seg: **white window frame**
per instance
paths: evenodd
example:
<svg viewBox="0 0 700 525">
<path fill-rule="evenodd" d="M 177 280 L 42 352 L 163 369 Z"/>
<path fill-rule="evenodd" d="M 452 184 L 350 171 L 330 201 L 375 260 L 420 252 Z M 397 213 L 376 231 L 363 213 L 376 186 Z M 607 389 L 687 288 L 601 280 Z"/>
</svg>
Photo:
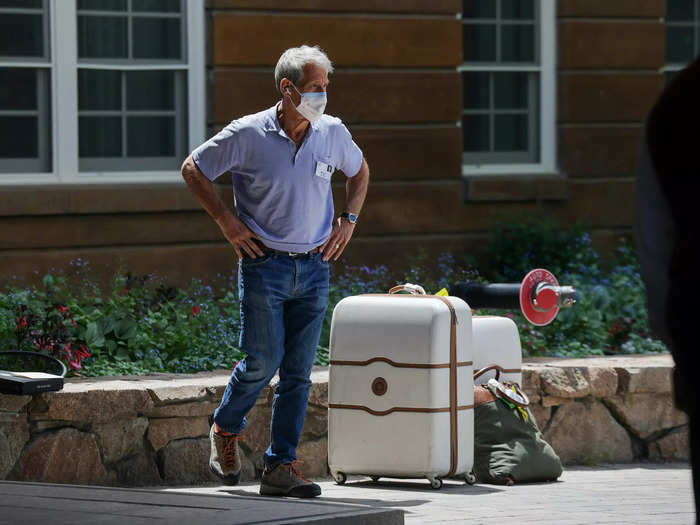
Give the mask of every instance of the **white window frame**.
<svg viewBox="0 0 700 525">
<path fill-rule="evenodd" d="M 47 67 L 51 73 L 51 109 L 52 171 L 47 173 L 0 173 L 0 186 L 24 186 L 54 184 L 67 185 L 84 185 L 126 183 L 184 183 L 179 170 L 143 171 L 115 171 L 79 172 L 78 111 L 77 0 L 49 0 L 50 24 L 51 59 L 48 63 L 26 62 L 11 63 L 13 67 Z M 204 141 L 206 130 L 206 95 L 205 72 L 206 56 L 205 13 L 204 0 L 182 0 L 186 3 L 187 51 L 187 64 L 166 68 L 187 71 L 188 129 L 187 143 L 189 152 Z M 113 67 L 125 71 L 135 70 L 164 69 L 160 66 L 151 66 L 126 64 Z"/>
<path fill-rule="evenodd" d="M 539 126 L 540 161 L 538 163 L 462 164 L 462 175 L 466 177 L 485 175 L 550 175 L 558 173 L 556 155 L 557 146 L 556 127 L 556 52 L 557 48 L 556 15 L 556 0 L 539 0 L 540 17 L 539 32 L 540 46 L 539 65 L 520 65 L 516 64 L 500 65 L 492 65 L 464 64 L 457 67 L 459 73 L 470 71 L 483 72 L 538 72 L 540 85 L 539 108 L 540 121 Z"/>
<path fill-rule="evenodd" d="M 694 37 L 693 44 L 697 50 L 696 55 L 700 52 L 700 19 L 698 18 L 700 15 L 700 0 L 693 0 L 693 5 L 695 17 L 692 21 L 680 22 L 676 20 L 669 21 L 666 14 L 663 19 L 665 26 L 665 30 L 669 26 L 692 26 L 694 31 Z M 664 66 L 658 71 L 662 74 L 671 73 L 676 73 L 687 67 L 690 62 L 685 63 L 673 62 L 666 62 Z M 666 45 L 668 45 L 668 37 L 666 33 L 665 37 L 666 41 Z M 691 62 L 695 59 L 696 58 L 692 58 Z"/>
</svg>

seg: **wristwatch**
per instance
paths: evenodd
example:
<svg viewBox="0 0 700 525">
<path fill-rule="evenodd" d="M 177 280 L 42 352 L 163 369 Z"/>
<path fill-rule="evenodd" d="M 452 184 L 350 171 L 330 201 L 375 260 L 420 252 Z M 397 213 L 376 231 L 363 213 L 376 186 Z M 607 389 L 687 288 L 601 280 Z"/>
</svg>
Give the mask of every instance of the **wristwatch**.
<svg viewBox="0 0 700 525">
<path fill-rule="evenodd" d="M 344 212 L 340 214 L 340 217 L 343 218 L 347 219 L 351 224 L 356 224 L 358 217 L 358 215 L 353 213 L 348 212 Z"/>
</svg>

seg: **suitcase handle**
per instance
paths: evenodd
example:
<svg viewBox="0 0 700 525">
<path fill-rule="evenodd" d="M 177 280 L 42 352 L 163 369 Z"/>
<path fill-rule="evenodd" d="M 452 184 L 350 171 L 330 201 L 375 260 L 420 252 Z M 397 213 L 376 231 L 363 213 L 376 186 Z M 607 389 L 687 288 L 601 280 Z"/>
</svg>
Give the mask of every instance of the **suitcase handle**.
<svg viewBox="0 0 700 525">
<path fill-rule="evenodd" d="M 413 295 L 426 295 L 425 289 L 422 286 L 409 283 L 405 283 L 405 284 L 392 287 L 389 291 L 389 294 L 394 294 L 399 292 L 404 291 L 408 292 Z"/>
</svg>

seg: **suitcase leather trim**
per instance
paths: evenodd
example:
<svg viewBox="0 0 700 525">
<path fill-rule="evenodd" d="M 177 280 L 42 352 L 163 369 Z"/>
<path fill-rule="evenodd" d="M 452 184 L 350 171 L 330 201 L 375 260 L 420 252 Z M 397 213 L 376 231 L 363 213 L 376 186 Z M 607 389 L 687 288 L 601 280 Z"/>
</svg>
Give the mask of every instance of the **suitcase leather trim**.
<svg viewBox="0 0 700 525">
<path fill-rule="evenodd" d="M 437 408 L 426 408 L 404 407 L 396 407 L 383 411 L 377 411 L 363 405 L 328 404 L 329 408 L 338 409 L 363 410 L 373 415 L 382 416 L 390 414 L 394 412 L 432 413 L 448 412 L 452 411 L 451 407 Z M 475 405 L 466 405 L 462 406 L 458 406 L 455 410 L 460 411 L 474 409 Z"/>
<path fill-rule="evenodd" d="M 450 363 L 428 364 L 414 363 L 396 362 L 384 357 L 376 357 L 365 361 L 353 361 L 331 360 L 329 365 L 342 366 L 366 366 L 375 362 L 383 362 L 397 368 L 435 369 L 448 368 L 452 365 Z M 468 361 L 464 362 L 457 362 L 456 367 L 473 366 L 473 361 Z"/>
<path fill-rule="evenodd" d="M 456 471 L 458 463 L 458 420 L 457 413 L 458 409 L 457 404 L 457 366 L 456 333 L 457 318 L 455 310 L 452 304 L 446 297 L 433 295 L 382 294 L 364 294 L 368 296 L 381 296 L 400 297 L 408 299 L 421 299 L 438 300 L 446 305 L 450 313 L 450 361 L 449 365 L 450 373 L 450 407 L 447 409 L 423 409 L 427 411 L 450 411 L 450 469 L 446 476 L 453 476 Z M 413 412 L 417 409 L 409 409 Z"/>
</svg>

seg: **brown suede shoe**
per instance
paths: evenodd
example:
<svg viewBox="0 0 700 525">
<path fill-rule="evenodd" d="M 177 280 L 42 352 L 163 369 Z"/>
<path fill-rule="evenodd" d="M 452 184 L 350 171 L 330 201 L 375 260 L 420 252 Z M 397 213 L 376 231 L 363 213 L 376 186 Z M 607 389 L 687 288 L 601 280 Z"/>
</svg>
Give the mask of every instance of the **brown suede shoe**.
<svg viewBox="0 0 700 525">
<path fill-rule="evenodd" d="M 298 462 L 287 464 L 281 464 L 271 470 L 266 469 L 263 473 L 259 493 L 262 495 L 267 495 L 284 496 L 302 498 L 309 498 L 318 496 L 322 493 L 320 486 L 303 477 L 299 471 L 295 468 Z"/>
<path fill-rule="evenodd" d="M 241 438 L 237 434 L 217 433 L 213 424 L 210 430 L 211 451 L 209 464 L 213 473 L 223 480 L 224 483 L 230 485 L 236 485 L 240 479 L 241 466 L 240 453 L 238 447 L 238 442 Z"/>
</svg>

